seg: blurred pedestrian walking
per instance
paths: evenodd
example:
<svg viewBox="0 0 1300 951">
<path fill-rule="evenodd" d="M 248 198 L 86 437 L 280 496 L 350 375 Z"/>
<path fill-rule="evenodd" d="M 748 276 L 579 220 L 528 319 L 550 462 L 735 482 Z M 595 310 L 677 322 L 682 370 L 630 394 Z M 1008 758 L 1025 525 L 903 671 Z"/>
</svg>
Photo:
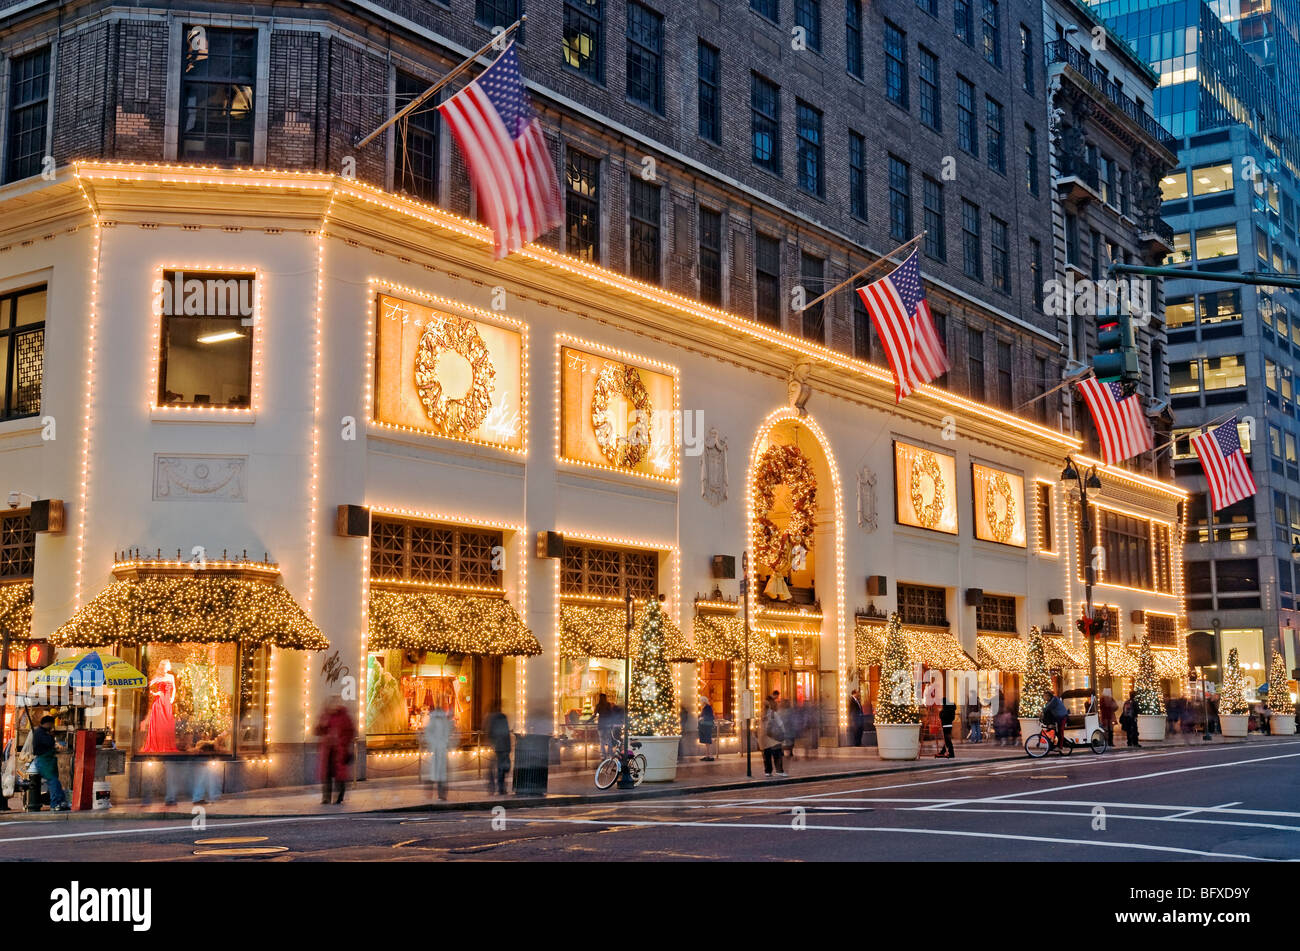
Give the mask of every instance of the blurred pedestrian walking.
<svg viewBox="0 0 1300 951">
<path fill-rule="evenodd" d="M 322 785 L 322 804 L 328 804 L 331 800 L 333 786 L 337 783 L 337 798 L 333 800 L 336 805 L 342 803 L 354 756 L 353 746 L 356 736 L 356 727 L 350 713 L 339 697 L 335 696 L 326 703 L 316 729 L 316 735 L 321 737 L 319 752 L 319 766 Z"/>
</svg>

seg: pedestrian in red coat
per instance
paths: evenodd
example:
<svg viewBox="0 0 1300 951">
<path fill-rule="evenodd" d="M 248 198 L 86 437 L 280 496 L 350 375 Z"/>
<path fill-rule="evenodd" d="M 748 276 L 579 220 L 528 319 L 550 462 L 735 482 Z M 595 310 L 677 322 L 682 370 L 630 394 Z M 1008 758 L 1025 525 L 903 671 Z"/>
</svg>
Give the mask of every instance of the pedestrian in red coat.
<svg viewBox="0 0 1300 951">
<path fill-rule="evenodd" d="M 356 735 L 356 727 L 347 707 L 336 697 L 326 703 L 315 732 L 321 739 L 319 749 L 319 768 L 322 785 L 322 803 L 330 803 L 332 784 L 337 782 L 337 803 L 342 803 L 353 757 L 353 745 Z"/>
</svg>

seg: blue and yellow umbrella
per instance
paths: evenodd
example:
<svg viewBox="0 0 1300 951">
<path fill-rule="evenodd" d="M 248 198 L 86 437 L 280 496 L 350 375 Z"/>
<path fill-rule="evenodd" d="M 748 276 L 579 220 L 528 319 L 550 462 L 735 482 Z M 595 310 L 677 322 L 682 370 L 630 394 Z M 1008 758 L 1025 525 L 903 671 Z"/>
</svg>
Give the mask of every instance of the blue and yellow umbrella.
<svg viewBox="0 0 1300 951">
<path fill-rule="evenodd" d="M 136 689 L 146 686 L 147 678 L 134 667 L 116 656 L 96 650 L 91 650 L 80 655 L 57 662 L 38 672 L 28 682 L 29 689 L 43 687 L 65 690 L 129 689 Z"/>
</svg>

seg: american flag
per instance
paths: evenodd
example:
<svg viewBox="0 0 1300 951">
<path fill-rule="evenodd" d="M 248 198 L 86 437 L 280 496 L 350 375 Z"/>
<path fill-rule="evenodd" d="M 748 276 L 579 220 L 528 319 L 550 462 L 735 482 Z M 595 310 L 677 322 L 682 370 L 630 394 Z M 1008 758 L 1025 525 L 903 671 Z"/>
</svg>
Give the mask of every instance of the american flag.
<svg viewBox="0 0 1300 951">
<path fill-rule="evenodd" d="M 1107 464 L 1118 463 L 1153 448 L 1153 437 L 1142 408 L 1140 398 L 1135 395 L 1124 397 L 1122 385 L 1116 382 L 1103 382 L 1091 377 L 1077 384 L 1091 413 L 1100 439 L 1103 458 Z"/>
<path fill-rule="evenodd" d="M 883 278 L 857 290 L 870 314 L 884 348 L 896 381 L 896 401 L 901 402 L 915 387 L 939 377 L 951 367 L 935 330 L 933 318 L 922 291 L 919 264 L 919 251 L 914 250 L 899 266 Z"/>
<path fill-rule="evenodd" d="M 1235 417 L 1220 426 L 1192 438 L 1192 442 L 1201 461 L 1206 475 L 1214 511 L 1256 494 L 1257 488 L 1240 442 L 1237 419 Z"/>
<path fill-rule="evenodd" d="M 540 122 L 533 111 L 520 72 L 514 42 L 470 84 L 438 108 L 457 141 L 474 186 L 485 221 L 495 234 L 495 258 L 505 257 L 564 221 L 559 183 Z"/>
</svg>

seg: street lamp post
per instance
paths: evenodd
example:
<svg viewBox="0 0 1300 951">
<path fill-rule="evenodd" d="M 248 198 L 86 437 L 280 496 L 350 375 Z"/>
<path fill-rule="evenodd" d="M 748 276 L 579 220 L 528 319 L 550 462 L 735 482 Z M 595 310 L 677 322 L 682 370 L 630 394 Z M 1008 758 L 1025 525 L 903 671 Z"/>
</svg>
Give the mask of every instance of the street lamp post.
<svg viewBox="0 0 1300 951">
<path fill-rule="evenodd" d="M 750 686 L 750 625 L 748 596 L 749 582 L 749 554 L 746 550 L 742 555 L 742 576 L 740 593 L 743 604 L 744 673 L 744 686 L 742 691 L 743 739 L 745 748 L 747 777 L 752 777 L 752 757 L 750 739 L 750 723 L 752 716 L 752 694 Z"/>
<path fill-rule="evenodd" d="M 625 670 L 624 682 L 625 698 L 622 731 L 621 767 L 617 786 L 621 789 L 633 789 L 636 785 L 631 773 L 630 726 L 630 703 L 632 688 L 630 677 L 630 649 L 631 635 L 634 619 L 634 601 L 629 586 L 625 590 L 626 617 L 625 622 Z"/>
<path fill-rule="evenodd" d="M 1075 480 L 1080 494 L 1081 528 L 1084 541 L 1083 551 L 1090 555 L 1091 551 L 1087 541 L 1091 535 L 1091 524 L 1088 499 L 1088 489 L 1100 490 L 1101 484 L 1095 465 L 1088 470 L 1086 478 L 1076 469 L 1071 459 L 1066 456 L 1066 465 L 1061 477 L 1063 481 Z M 1090 556 L 1085 562 L 1085 624 L 1088 641 L 1090 672 L 1090 688 L 1095 698 L 1099 696 L 1094 623 L 1093 618 L 1092 591 L 1095 580 L 1095 570 Z"/>
</svg>

